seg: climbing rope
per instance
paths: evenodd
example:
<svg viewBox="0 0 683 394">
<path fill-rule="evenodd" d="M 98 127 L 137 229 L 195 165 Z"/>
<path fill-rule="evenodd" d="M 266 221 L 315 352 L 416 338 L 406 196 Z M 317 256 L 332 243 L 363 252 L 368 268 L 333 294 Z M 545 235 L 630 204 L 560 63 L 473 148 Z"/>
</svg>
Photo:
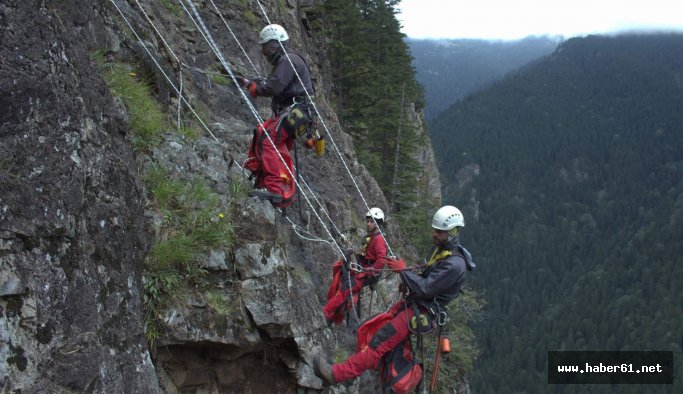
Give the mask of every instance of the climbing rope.
<svg viewBox="0 0 683 394">
<path fill-rule="evenodd" d="M 210 1 L 216 12 L 219 16 L 237 44 L 242 52 L 249 62 L 259 78 L 262 78 L 258 70 L 248 55 L 233 31 L 224 19 L 222 14 L 218 8 L 215 4 L 213 0 Z"/>
<path fill-rule="evenodd" d="M 179 68 L 179 82 L 178 95 L 181 96 L 183 88 L 183 81 L 182 72 L 183 64 L 172 50 L 161 34 L 156 27 L 142 7 L 138 0 L 135 0 L 135 2 L 141 10 L 143 14 L 157 34 L 162 41 L 164 45 L 174 58 Z M 177 127 L 179 131 L 181 124 L 181 112 L 182 102 L 179 98 L 178 102 L 177 115 Z"/>
</svg>

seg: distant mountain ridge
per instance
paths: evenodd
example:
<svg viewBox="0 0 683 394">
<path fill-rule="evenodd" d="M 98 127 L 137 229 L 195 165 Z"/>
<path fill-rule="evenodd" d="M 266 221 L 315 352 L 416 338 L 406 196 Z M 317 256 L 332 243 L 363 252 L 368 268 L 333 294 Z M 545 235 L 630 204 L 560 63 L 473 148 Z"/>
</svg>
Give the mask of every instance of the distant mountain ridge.
<svg viewBox="0 0 683 394">
<path fill-rule="evenodd" d="M 467 39 L 445 40 L 426 40 L 408 39 L 407 42 L 410 47 L 417 80 L 424 86 L 426 106 L 425 117 L 430 120 L 461 98 L 477 90 L 485 87 L 506 74 L 522 66 L 554 51 L 560 39 L 548 37 L 530 37 L 522 40 L 510 41 L 492 41 Z"/>
<path fill-rule="evenodd" d="M 469 280 L 487 297 L 488 317 L 476 330 L 483 352 L 478 364 L 483 380 L 473 380 L 475 391 L 488 392 L 566 393 L 585 392 L 585 387 L 546 384 L 548 350 L 666 350 L 680 353 L 683 346 L 683 330 L 680 321 L 683 309 L 683 110 L 683 35 L 610 36 L 569 39 L 548 57 L 460 101 L 433 121 L 430 130 L 442 177 L 444 200 L 462 207 L 469 220 L 463 242 L 478 260 L 478 270 Z M 682 392 L 682 383 L 675 379 L 672 387 L 620 386 L 619 393 Z M 591 387 L 591 392 L 612 392 L 610 386 Z"/>
</svg>

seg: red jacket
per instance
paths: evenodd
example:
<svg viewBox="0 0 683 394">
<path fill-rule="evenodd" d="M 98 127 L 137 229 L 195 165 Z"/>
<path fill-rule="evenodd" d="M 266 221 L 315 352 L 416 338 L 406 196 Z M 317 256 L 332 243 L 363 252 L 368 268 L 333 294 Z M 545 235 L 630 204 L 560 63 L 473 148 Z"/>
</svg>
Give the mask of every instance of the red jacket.
<svg viewBox="0 0 683 394">
<path fill-rule="evenodd" d="M 375 230 L 374 232 L 366 235 L 366 239 L 363 257 L 360 264 L 364 267 L 371 267 L 377 269 L 382 269 L 386 264 L 386 260 L 387 250 L 386 243 L 379 230 Z"/>
</svg>

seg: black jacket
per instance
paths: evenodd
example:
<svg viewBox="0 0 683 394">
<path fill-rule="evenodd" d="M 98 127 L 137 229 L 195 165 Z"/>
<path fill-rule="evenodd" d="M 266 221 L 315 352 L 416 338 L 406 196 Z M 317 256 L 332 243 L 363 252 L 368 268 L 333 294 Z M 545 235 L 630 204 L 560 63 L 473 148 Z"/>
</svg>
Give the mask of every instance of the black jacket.
<svg viewBox="0 0 683 394">
<path fill-rule="evenodd" d="M 406 284 L 410 291 L 408 301 L 413 300 L 422 305 L 428 305 L 435 301 L 443 307 L 458 296 L 465 279 L 466 267 L 465 259 L 458 248 L 459 242 L 459 238 L 455 237 L 450 237 L 443 247 L 435 246 L 432 250 L 432 254 L 435 247 L 440 251 L 446 249 L 451 251 L 451 255 L 437 261 L 430 265 L 420 274 L 409 271 L 403 271 L 401 275 L 402 281 Z"/>
<path fill-rule="evenodd" d="M 300 101 L 306 98 L 306 90 L 311 97 L 313 94 L 313 88 L 309 69 L 305 61 L 301 55 L 291 51 L 286 51 L 292 64 L 287 58 L 281 48 L 273 56 L 271 62 L 273 66 L 273 70 L 266 82 L 257 85 L 257 94 L 260 96 L 272 97 L 272 108 L 276 113 L 292 104 L 295 97 Z M 297 76 L 297 73 L 303 82 L 303 87 Z"/>
</svg>

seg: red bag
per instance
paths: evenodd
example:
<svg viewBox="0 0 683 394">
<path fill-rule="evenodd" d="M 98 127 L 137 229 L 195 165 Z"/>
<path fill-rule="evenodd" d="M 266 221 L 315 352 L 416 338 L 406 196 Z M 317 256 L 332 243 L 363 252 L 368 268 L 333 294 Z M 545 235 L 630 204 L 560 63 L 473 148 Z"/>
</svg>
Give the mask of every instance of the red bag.
<svg viewBox="0 0 683 394">
<path fill-rule="evenodd" d="M 356 333 L 357 335 L 357 352 L 367 348 L 375 333 L 381 328 L 392 320 L 393 316 L 392 311 L 380 313 L 372 317 L 359 326 Z"/>
<path fill-rule="evenodd" d="M 410 338 L 385 355 L 381 364 L 381 374 L 383 385 L 383 392 L 388 393 L 403 394 L 411 392 L 420 384 L 423 374 L 423 367 L 421 362 L 413 356 Z"/>
<path fill-rule="evenodd" d="M 282 197 L 282 202 L 273 205 L 279 207 L 287 207 L 292 203 L 296 192 L 296 185 L 292 177 L 294 170 L 290 152 L 294 140 L 288 136 L 287 132 L 282 129 L 278 130 L 278 117 L 268 119 L 256 128 L 248 151 L 248 157 L 244 163 L 244 168 L 248 169 L 255 177 L 254 188 L 265 188 L 270 192 L 278 194 Z"/>
<path fill-rule="evenodd" d="M 342 271 L 341 269 L 343 262 L 340 260 L 333 264 L 332 268 L 333 272 L 333 277 L 327 292 L 327 300 L 330 300 L 340 288 L 341 282 L 341 275 Z"/>
</svg>

